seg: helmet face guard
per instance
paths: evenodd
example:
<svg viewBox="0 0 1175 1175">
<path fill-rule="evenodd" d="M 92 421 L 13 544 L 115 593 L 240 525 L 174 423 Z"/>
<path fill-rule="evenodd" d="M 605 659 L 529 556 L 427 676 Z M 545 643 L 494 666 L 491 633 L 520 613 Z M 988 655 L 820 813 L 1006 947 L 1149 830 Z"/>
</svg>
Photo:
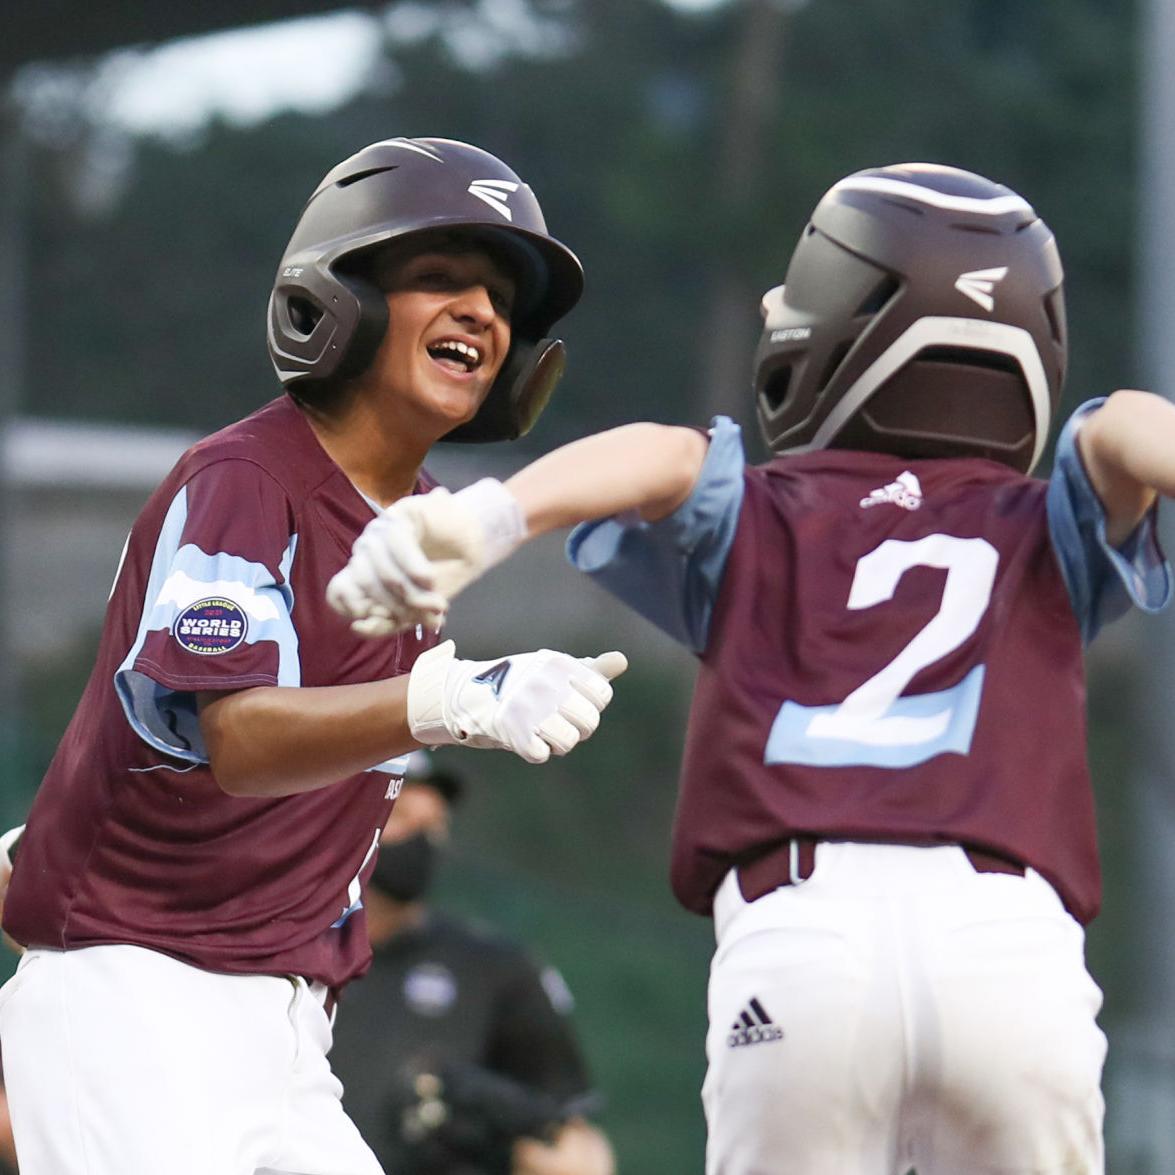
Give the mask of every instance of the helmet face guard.
<svg viewBox="0 0 1175 1175">
<path fill-rule="evenodd" d="M 462 235 L 505 258 L 518 282 L 509 353 L 477 415 L 444 437 L 448 440 L 490 441 L 520 437 L 537 420 L 562 370 L 562 342 L 546 337 L 555 323 L 577 303 L 583 288 L 582 267 L 572 252 L 548 234 L 541 210 L 530 188 L 497 157 L 467 144 L 441 139 L 390 139 L 364 148 L 327 173 L 306 205 L 280 263 L 269 302 L 268 349 L 277 375 L 291 394 L 308 399 L 364 372 L 372 360 L 389 326 L 384 294 L 363 272 L 363 261 L 384 244 L 437 230 Z"/>
<path fill-rule="evenodd" d="M 821 200 L 791 258 L 784 285 L 769 290 L 762 303 L 764 328 L 754 363 L 758 418 L 769 446 L 778 452 L 845 446 L 908 456 L 982 456 L 1027 472 L 1040 460 L 1060 393 L 1067 359 L 1062 270 L 1052 234 L 1026 201 L 1008 189 L 967 171 L 933 165 L 907 164 L 858 173 L 840 181 Z"/>
</svg>

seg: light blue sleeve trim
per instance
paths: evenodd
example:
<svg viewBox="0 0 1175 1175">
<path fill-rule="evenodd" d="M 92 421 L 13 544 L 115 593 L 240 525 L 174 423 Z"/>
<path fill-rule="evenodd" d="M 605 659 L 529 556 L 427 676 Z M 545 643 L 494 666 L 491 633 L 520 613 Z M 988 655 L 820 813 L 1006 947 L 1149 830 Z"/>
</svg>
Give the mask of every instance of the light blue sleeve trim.
<svg viewBox="0 0 1175 1175">
<path fill-rule="evenodd" d="M 1148 614 L 1160 611 L 1169 604 L 1172 593 L 1172 572 L 1157 539 L 1154 510 L 1149 511 L 1129 538 L 1117 549 L 1107 541 L 1105 510 L 1092 485 L 1077 449 L 1076 436 L 1084 420 L 1106 402 L 1103 397 L 1083 404 L 1067 422 L 1058 440 L 1056 458 L 1047 493 L 1048 519 L 1051 539 L 1085 644 L 1089 644 L 1104 625 L 1124 614 L 1132 604 Z"/>
<path fill-rule="evenodd" d="M 570 562 L 674 639 L 698 654 L 705 649 L 714 605 L 737 526 L 744 488 L 745 455 L 739 426 L 722 415 L 712 422 L 710 445 L 692 493 L 673 514 L 655 523 L 646 523 L 633 513 L 583 524 L 570 533 L 566 554 Z"/>
<path fill-rule="evenodd" d="M 147 744 L 167 755 L 198 764 L 209 761 L 200 728 L 194 693 L 170 689 L 134 667 L 149 632 L 169 629 L 182 611 L 203 596 L 226 596 L 241 607 L 248 617 L 247 644 L 271 640 L 278 646 L 278 685 L 300 685 L 300 663 L 297 634 L 291 617 L 294 601 L 289 579 L 298 537 L 293 534 L 279 564 L 284 583 L 278 584 L 265 566 L 237 556 L 222 554 L 209 555 L 193 544 L 180 545 L 188 514 L 186 486 L 175 497 L 165 518 L 155 550 L 136 639 L 115 674 L 114 685 L 128 723 Z"/>
</svg>

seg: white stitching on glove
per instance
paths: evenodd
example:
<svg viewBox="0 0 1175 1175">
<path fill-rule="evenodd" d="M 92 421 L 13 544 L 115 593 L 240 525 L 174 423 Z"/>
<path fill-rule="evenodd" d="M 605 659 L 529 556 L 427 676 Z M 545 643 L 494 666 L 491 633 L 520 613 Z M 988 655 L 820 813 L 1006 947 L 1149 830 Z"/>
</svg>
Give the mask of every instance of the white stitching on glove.
<svg viewBox="0 0 1175 1175">
<path fill-rule="evenodd" d="M 620 651 L 582 659 L 548 649 L 508 656 L 495 661 L 456 660 L 454 642 L 447 641 L 418 656 L 408 682 L 408 718 L 412 736 L 426 746 L 450 744 L 511 750 L 530 763 L 544 763 L 551 755 L 564 755 L 594 732 L 614 692 L 609 682 L 627 669 L 627 660 Z"/>
<path fill-rule="evenodd" d="M 352 621 L 352 629 L 362 636 L 385 636 L 420 624 L 434 630 L 441 626 L 452 598 L 489 568 L 506 557 L 526 538 L 526 525 L 518 502 L 496 479 L 484 479 L 454 495 L 442 488 L 401 499 L 371 521 L 356 541 L 348 564 L 332 578 L 326 591 L 329 606 Z"/>
</svg>

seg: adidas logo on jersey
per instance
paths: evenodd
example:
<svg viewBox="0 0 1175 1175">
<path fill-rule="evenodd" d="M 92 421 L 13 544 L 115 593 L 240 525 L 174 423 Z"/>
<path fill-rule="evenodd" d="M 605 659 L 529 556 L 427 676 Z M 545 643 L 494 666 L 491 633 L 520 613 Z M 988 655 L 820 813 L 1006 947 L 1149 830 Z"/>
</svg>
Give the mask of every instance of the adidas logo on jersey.
<svg viewBox="0 0 1175 1175">
<path fill-rule="evenodd" d="M 784 1031 L 774 1023 L 757 998 L 753 996 L 733 1025 L 727 1040 L 727 1046 L 733 1048 L 777 1041 L 783 1039 Z"/>
<path fill-rule="evenodd" d="M 918 478 L 909 471 L 903 471 L 895 481 L 883 487 L 874 490 L 866 497 L 860 500 L 859 505 L 864 508 L 887 504 L 892 504 L 911 511 L 919 509 L 923 501 L 922 490 Z"/>
</svg>

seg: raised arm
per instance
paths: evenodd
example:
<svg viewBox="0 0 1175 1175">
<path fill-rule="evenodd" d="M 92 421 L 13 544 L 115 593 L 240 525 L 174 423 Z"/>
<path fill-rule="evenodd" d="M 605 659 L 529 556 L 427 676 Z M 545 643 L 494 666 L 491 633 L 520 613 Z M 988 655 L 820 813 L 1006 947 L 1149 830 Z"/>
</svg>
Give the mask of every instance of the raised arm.
<svg viewBox="0 0 1175 1175">
<path fill-rule="evenodd" d="M 670 515 L 688 496 L 697 480 L 708 447 L 705 435 L 693 429 L 639 422 L 587 437 L 555 450 L 531 463 L 504 483 L 521 508 L 528 537 L 594 519 L 634 510 L 649 522 Z"/>
<path fill-rule="evenodd" d="M 640 422 L 596 434 L 551 451 L 503 483 L 487 478 L 453 495 L 442 489 L 400 500 L 371 522 L 356 542 L 348 565 L 332 579 L 326 598 L 363 636 L 384 636 L 420 624 L 438 626 L 454 596 L 524 542 L 544 532 L 582 522 L 634 511 L 649 522 L 668 516 L 684 502 L 696 484 L 708 450 L 707 436 L 693 429 Z"/>
<path fill-rule="evenodd" d="M 1077 444 L 1085 468 L 1106 512 L 1108 541 L 1117 546 L 1126 539 L 1159 495 L 1175 498 L 1175 405 L 1152 393 L 1123 389 L 1110 396 L 1105 404 L 1085 418 L 1077 435 Z"/>
</svg>

